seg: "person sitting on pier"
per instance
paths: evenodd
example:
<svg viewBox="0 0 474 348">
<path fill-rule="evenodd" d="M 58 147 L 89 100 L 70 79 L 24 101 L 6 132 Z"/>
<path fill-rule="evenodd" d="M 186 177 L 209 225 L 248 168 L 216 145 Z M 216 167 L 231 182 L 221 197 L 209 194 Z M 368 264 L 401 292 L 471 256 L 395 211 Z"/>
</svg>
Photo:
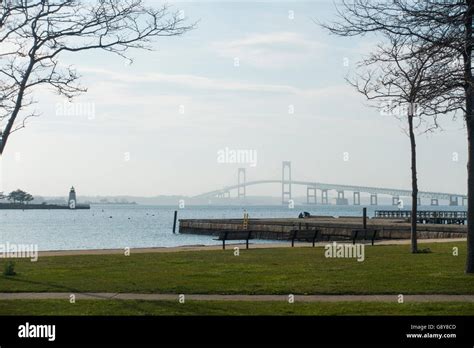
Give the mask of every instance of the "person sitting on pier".
<svg viewBox="0 0 474 348">
<path fill-rule="evenodd" d="M 301 212 L 298 217 L 299 218 L 309 218 L 311 216 L 309 212 Z"/>
</svg>

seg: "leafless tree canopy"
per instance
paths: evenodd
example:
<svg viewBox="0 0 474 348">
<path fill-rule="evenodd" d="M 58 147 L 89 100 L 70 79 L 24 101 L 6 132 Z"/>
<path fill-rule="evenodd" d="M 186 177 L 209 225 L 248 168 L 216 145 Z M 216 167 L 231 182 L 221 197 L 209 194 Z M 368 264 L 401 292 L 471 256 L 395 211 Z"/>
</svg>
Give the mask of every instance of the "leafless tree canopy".
<svg viewBox="0 0 474 348">
<path fill-rule="evenodd" d="M 451 54 L 444 54 L 444 47 L 426 45 L 422 48 L 417 41 L 405 36 L 386 34 L 384 43 L 380 43 L 369 57 L 359 62 L 356 76 L 347 80 L 353 86 L 369 100 L 377 102 L 376 107 L 383 107 L 385 112 L 400 118 L 406 118 L 407 112 L 401 114 L 398 110 L 407 110 L 411 108 L 419 123 L 425 123 L 424 132 L 438 127 L 437 119 L 440 114 L 454 113 L 459 110 L 464 110 L 464 95 L 458 82 L 462 80 L 462 68 L 459 61 L 453 60 Z"/>
<path fill-rule="evenodd" d="M 474 273 L 474 76 L 473 71 L 474 25 L 474 0 L 343 0 L 337 8 L 339 18 L 335 22 L 323 25 L 332 33 L 342 36 L 360 36 L 373 34 L 381 38 L 394 37 L 402 42 L 404 37 L 410 41 L 410 47 L 414 48 L 403 59 L 411 72 L 420 63 L 427 64 L 426 74 L 423 80 L 428 88 L 418 89 L 419 95 L 432 109 L 433 114 L 458 110 L 463 110 L 466 123 L 468 146 L 468 231 L 467 238 L 468 252 L 466 266 L 466 273 Z M 374 84 L 362 85 L 362 91 L 375 96 L 381 91 L 376 88 L 397 85 L 398 76 L 385 65 L 385 72 L 391 76 L 389 81 L 379 80 Z M 373 59 L 384 65 L 383 53 Z M 402 70 L 397 67 L 398 73 L 404 74 Z M 367 81 L 374 81 L 370 77 Z"/>
<path fill-rule="evenodd" d="M 426 0 L 422 1 L 414 0 L 341 0 L 341 5 L 337 7 L 338 18 L 335 22 L 323 25 L 335 34 L 343 36 L 350 36 L 365 35 L 371 33 L 386 33 L 407 36 L 421 39 L 426 42 L 441 44 L 463 51 L 460 40 L 462 41 L 466 16 L 472 9 L 473 5 L 470 0 Z"/>
<path fill-rule="evenodd" d="M 360 36 L 372 34 L 378 35 L 383 40 L 389 39 L 388 48 L 381 47 L 370 59 L 363 64 L 381 65 L 388 70 L 380 71 L 381 75 L 389 76 L 393 69 L 387 67 L 387 62 L 398 64 L 418 64 L 427 59 L 424 75 L 432 81 L 432 89 L 423 89 L 426 96 L 422 98 L 426 103 L 435 91 L 436 95 L 424 109 L 428 111 L 431 107 L 431 115 L 460 110 L 467 116 L 465 105 L 465 91 L 472 82 L 470 78 L 465 76 L 465 63 L 471 60 L 466 51 L 466 46 L 473 43 L 466 41 L 466 22 L 469 14 L 473 9 L 473 5 L 467 0 L 429 0 L 423 1 L 401 0 L 342 0 L 342 4 L 338 8 L 338 20 L 332 23 L 322 25 L 333 33 L 342 36 Z M 392 52 L 393 40 L 397 41 L 397 47 L 406 51 Z M 397 63 L 393 58 L 397 52 Z"/>
<path fill-rule="evenodd" d="M 0 154 L 2 153 L 10 134 L 24 126 L 26 119 L 36 114 L 29 112 L 22 115 L 22 110 L 33 103 L 32 94 L 35 88 L 44 85 L 51 87 L 59 94 L 71 98 L 86 90 L 78 82 L 79 76 L 73 68 L 61 65 L 60 58 L 63 53 L 71 53 L 96 49 L 106 51 L 128 59 L 127 53 L 131 49 L 151 49 L 150 42 L 157 37 L 180 35 L 192 28 L 175 12 L 171 12 L 168 7 L 152 8 L 145 6 L 142 0 L 3 0 L 0 11 L 0 127 L 3 132 L 3 138 L 0 144 Z"/>
</svg>

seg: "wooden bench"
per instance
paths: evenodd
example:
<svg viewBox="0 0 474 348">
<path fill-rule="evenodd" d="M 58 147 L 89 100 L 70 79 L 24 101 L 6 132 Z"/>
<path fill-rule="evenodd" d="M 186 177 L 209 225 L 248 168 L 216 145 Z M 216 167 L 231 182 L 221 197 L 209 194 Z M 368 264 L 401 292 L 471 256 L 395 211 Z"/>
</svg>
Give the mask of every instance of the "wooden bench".
<svg viewBox="0 0 474 348">
<path fill-rule="evenodd" d="M 353 244 L 355 244 L 356 240 L 371 240 L 371 244 L 374 245 L 374 242 L 377 237 L 378 230 L 376 229 L 353 229 L 352 232 L 352 238 Z"/>
<path fill-rule="evenodd" d="M 249 240 L 254 238 L 251 231 L 222 231 L 224 232 L 220 232 L 218 238 L 213 240 L 217 240 L 222 241 L 223 250 L 225 250 L 225 242 L 228 240 L 245 240 L 246 242 L 246 249 L 249 249 Z"/>
<path fill-rule="evenodd" d="M 296 230 L 291 230 L 290 233 L 289 240 L 291 240 L 291 247 L 295 247 L 294 246 L 295 239 L 297 241 L 303 241 L 312 242 L 312 246 L 314 247 L 315 246 L 315 242 L 317 238 L 320 231 L 321 230 L 315 229 L 300 229 Z"/>
<path fill-rule="evenodd" d="M 321 233 L 320 238 L 321 241 L 342 240 L 352 240 L 352 235 L 350 235 L 347 233 L 335 231 L 334 231 L 332 232 Z"/>
</svg>

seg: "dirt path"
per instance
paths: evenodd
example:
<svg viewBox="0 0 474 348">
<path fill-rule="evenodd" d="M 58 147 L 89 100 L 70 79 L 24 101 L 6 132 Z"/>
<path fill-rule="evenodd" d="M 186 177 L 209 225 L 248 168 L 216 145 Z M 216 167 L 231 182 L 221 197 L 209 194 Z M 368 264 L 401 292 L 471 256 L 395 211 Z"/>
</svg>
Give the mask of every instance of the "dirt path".
<svg viewBox="0 0 474 348">
<path fill-rule="evenodd" d="M 387 302 L 398 303 L 399 298 L 398 295 L 295 295 L 294 302 Z M 125 293 L 75 293 L 75 300 L 85 299 L 94 300 L 137 300 L 160 301 L 166 300 L 171 301 L 179 301 L 181 294 L 147 294 Z M 185 294 L 185 300 L 204 301 L 253 301 L 257 302 L 268 301 L 277 301 L 288 302 L 290 295 L 219 295 Z M 428 295 L 404 295 L 404 302 L 474 302 L 474 295 L 457 295 L 432 294 Z M 60 299 L 69 301 L 71 293 L 0 293 L 0 300 L 11 300 L 26 299 L 33 300 Z"/>
<path fill-rule="evenodd" d="M 197 245 L 193 246 L 167 247 L 145 248 L 134 248 L 130 249 L 130 253 L 162 253 L 188 251 L 223 250 L 221 245 L 205 246 L 201 245 Z M 103 255 L 124 254 L 125 249 L 98 249 L 94 250 L 69 250 L 47 251 L 39 251 L 39 257 L 48 256 L 62 256 L 85 255 Z M 281 243 L 250 244 L 250 249 L 286 248 L 289 247 L 289 242 L 285 242 Z M 422 243 L 465 242 L 467 239 L 421 239 L 417 242 Z M 374 243 L 377 245 L 409 245 L 411 240 L 385 240 Z M 236 245 L 240 248 L 245 248 L 245 244 L 230 244 L 231 243 L 225 245 L 228 250 L 232 250 Z M 311 245 L 308 243 L 296 243 L 294 247 L 307 247 Z M 327 242 L 317 243 L 317 246 L 321 247 L 327 244 Z"/>
</svg>

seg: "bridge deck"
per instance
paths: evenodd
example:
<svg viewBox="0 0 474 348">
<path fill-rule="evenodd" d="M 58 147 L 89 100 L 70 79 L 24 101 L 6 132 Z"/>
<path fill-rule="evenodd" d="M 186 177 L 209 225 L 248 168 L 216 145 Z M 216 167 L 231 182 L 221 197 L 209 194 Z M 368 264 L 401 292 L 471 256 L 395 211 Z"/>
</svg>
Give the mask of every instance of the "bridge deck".
<svg viewBox="0 0 474 348">
<path fill-rule="evenodd" d="M 256 181 L 248 181 L 244 183 L 223 187 L 224 188 L 208 192 L 195 196 L 195 198 L 216 196 L 216 195 L 233 190 L 238 188 L 265 184 L 280 184 L 284 183 L 287 184 L 305 186 L 323 190 L 347 191 L 368 193 L 373 194 L 382 194 L 401 197 L 407 197 L 411 196 L 411 190 L 391 188 L 375 187 L 351 185 L 345 185 L 321 183 L 308 181 L 290 180 L 292 181 L 274 180 L 258 180 Z M 443 200 L 448 200 L 452 197 L 458 197 L 462 199 L 467 199 L 466 194 L 451 193 L 439 192 L 419 191 L 418 196 L 420 198 L 427 198 Z"/>
</svg>

